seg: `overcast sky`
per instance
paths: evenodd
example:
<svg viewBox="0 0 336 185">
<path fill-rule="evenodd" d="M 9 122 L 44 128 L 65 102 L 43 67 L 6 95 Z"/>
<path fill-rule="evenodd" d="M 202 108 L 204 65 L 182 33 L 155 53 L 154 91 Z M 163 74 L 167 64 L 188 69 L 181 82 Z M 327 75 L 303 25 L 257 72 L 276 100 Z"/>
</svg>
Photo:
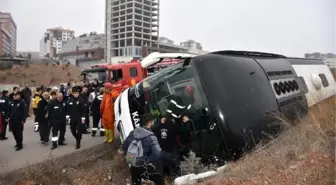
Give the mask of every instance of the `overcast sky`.
<svg viewBox="0 0 336 185">
<path fill-rule="evenodd" d="M 177 43 L 191 38 L 201 43 L 206 50 L 239 49 L 265 51 L 300 57 L 307 52 L 336 52 L 336 0 L 161 0 L 160 29 L 160 35 L 172 39 Z M 76 35 L 91 31 L 104 32 L 104 22 L 105 0 L 0 0 L 0 11 L 10 12 L 18 26 L 18 51 L 39 51 L 39 41 L 47 28 L 60 26 L 75 30 Z"/>
</svg>

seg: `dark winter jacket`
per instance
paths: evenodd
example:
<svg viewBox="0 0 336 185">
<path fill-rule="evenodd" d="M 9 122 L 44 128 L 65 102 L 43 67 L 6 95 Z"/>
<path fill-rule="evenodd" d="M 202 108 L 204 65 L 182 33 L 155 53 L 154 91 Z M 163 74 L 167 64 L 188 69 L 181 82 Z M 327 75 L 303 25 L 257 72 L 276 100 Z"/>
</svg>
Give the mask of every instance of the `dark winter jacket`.
<svg viewBox="0 0 336 185">
<path fill-rule="evenodd" d="M 162 151 L 157 139 L 157 138 L 154 134 L 151 129 L 142 127 L 137 127 L 131 132 L 124 142 L 122 146 L 122 151 L 123 149 L 125 156 L 127 153 L 127 151 L 130 144 L 134 139 L 137 140 L 142 140 L 143 152 L 143 154 L 146 159 L 146 164 L 157 164 L 160 159 L 161 159 Z"/>
<path fill-rule="evenodd" d="M 51 100 L 48 105 L 48 120 L 51 121 L 60 122 L 64 122 L 65 124 L 65 118 L 67 110 L 66 103 L 65 101 L 58 101 L 56 98 L 55 100 Z"/>
<path fill-rule="evenodd" d="M 47 121 L 47 117 L 46 117 L 47 115 L 48 103 L 43 97 L 39 102 L 37 108 L 37 116 L 36 114 L 37 118 L 37 122 L 41 123 L 45 123 Z"/>
<path fill-rule="evenodd" d="M 24 122 L 26 121 L 28 109 L 26 104 L 24 100 L 22 99 L 18 99 L 20 100 L 14 100 L 11 102 L 10 111 L 10 117 L 11 123 L 19 123 Z"/>
<path fill-rule="evenodd" d="M 100 114 L 100 105 L 103 98 L 103 94 L 97 93 L 95 96 L 95 97 L 91 105 L 91 110 L 93 115 L 99 116 Z"/>
<path fill-rule="evenodd" d="M 3 97 L 0 97 L 0 114 L 2 114 L 2 115 L 6 120 L 9 116 L 10 106 L 10 101 L 9 97 L 5 96 L 1 96 Z"/>
<path fill-rule="evenodd" d="M 30 105 L 32 94 L 32 92 L 30 88 L 25 88 L 21 90 L 22 94 L 22 97 L 21 98 L 25 100 L 27 104 L 29 103 Z"/>
<path fill-rule="evenodd" d="M 156 128 L 153 130 L 163 151 L 171 153 L 174 152 L 175 147 L 177 146 L 177 142 L 178 128 L 177 126 L 169 121 L 165 122 L 167 123 L 161 124 L 163 123 L 158 124 Z"/>
<path fill-rule="evenodd" d="M 77 98 L 71 97 L 68 99 L 67 106 L 67 115 L 71 117 L 69 118 L 74 121 L 78 121 L 82 119 L 84 117 L 85 119 L 86 115 L 86 107 L 85 100 L 83 98 L 79 97 Z"/>
</svg>

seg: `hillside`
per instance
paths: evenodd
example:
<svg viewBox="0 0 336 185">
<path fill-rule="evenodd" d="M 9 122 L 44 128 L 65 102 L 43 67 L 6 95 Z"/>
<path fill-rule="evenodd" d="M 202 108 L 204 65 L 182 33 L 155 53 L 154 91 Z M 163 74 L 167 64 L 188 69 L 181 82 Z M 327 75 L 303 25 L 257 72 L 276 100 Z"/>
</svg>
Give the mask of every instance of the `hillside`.
<svg viewBox="0 0 336 185">
<path fill-rule="evenodd" d="M 240 160 L 232 164 L 222 175 L 210 180 L 202 185 L 268 185 L 290 185 L 294 184 L 301 185 L 326 185 L 335 184 L 335 138 L 336 134 L 335 125 L 335 96 L 311 108 L 308 115 L 297 123 L 290 123 L 283 120 L 283 124 L 286 129 L 280 136 L 269 144 L 257 147 L 254 152 L 248 154 Z"/>
<path fill-rule="evenodd" d="M 71 65 L 61 64 L 60 65 L 54 64 L 28 64 L 18 68 L 14 68 L 5 70 L 0 70 L 0 84 L 18 84 L 22 85 L 24 84 L 28 84 L 32 86 L 41 85 L 58 85 L 61 83 L 66 83 L 69 81 L 76 81 L 80 80 L 80 75 L 81 71 L 76 67 Z"/>
</svg>

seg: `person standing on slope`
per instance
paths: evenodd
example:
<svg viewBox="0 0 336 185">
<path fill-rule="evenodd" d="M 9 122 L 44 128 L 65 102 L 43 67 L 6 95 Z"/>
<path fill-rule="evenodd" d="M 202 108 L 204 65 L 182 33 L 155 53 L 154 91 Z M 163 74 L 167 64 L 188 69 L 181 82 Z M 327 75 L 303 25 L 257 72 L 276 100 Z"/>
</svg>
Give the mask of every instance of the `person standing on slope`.
<svg viewBox="0 0 336 185">
<path fill-rule="evenodd" d="M 114 123 L 115 119 L 114 108 L 114 103 L 119 94 L 117 91 L 112 89 L 112 84 L 108 82 L 109 83 L 105 83 L 105 92 L 102 101 L 100 105 L 100 110 L 102 117 L 102 122 L 105 132 L 105 137 L 104 142 L 111 143 L 113 142 L 114 136 Z"/>
</svg>

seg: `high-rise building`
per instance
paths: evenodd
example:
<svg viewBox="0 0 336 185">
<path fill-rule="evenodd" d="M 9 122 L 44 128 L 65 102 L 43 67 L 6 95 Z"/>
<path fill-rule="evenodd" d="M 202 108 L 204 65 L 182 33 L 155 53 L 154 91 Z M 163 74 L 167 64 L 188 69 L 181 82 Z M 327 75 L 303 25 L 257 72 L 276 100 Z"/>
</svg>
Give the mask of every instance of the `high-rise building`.
<svg viewBox="0 0 336 185">
<path fill-rule="evenodd" d="M 16 54 L 17 33 L 17 27 L 10 13 L 8 13 L 0 12 L 0 56 L 7 55 L 15 56 Z"/>
<path fill-rule="evenodd" d="M 57 28 L 53 28 L 47 29 L 47 30 L 44 34 L 44 35 L 40 41 L 40 58 L 53 58 L 57 56 L 57 54 L 61 52 L 62 47 L 66 42 L 68 40 L 74 38 L 74 34 L 76 33 L 72 30 L 66 29 L 59 27 L 55 27 Z"/>
<path fill-rule="evenodd" d="M 142 57 L 142 46 L 148 46 L 148 48 L 158 48 L 159 26 L 159 0 L 106 0 L 105 30 L 106 34 L 106 56 L 107 62 L 111 62 L 111 57 L 118 56 L 125 56 Z"/>
</svg>

